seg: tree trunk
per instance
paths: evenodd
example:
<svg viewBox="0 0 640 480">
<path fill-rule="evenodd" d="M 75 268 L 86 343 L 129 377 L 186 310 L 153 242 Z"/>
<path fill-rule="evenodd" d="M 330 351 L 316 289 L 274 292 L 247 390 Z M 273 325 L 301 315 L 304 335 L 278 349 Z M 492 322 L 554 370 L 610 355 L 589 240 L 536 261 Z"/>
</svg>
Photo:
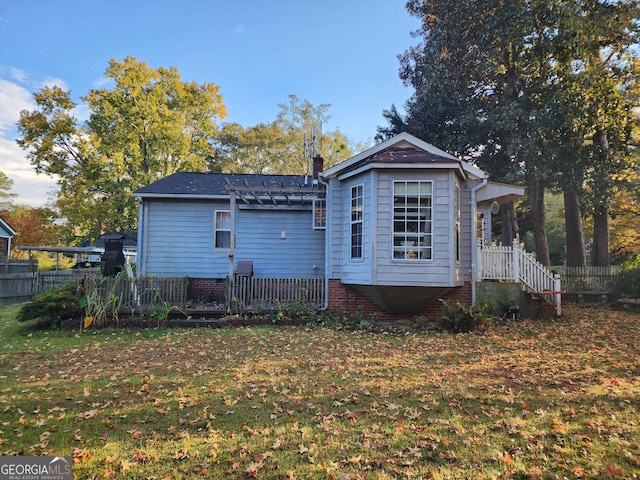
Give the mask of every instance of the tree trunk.
<svg viewBox="0 0 640 480">
<path fill-rule="evenodd" d="M 603 167 L 599 172 L 596 185 L 594 188 L 595 193 L 594 224 L 594 235 L 593 240 L 591 262 L 593 266 L 610 266 L 609 248 L 610 238 L 609 226 L 610 228 L 609 205 L 611 195 L 608 176 L 604 167 L 608 163 L 609 151 L 609 146 L 606 132 L 599 128 L 594 135 L 594 143 L 598 148 Z"/>
<path fill-rule="evenodd" d="M 580 267 L 586 265 L 586 260 L 584 236 L 581 207 L 578 195 L 572 191 L 564 191 L 564 198 L 565 217 L 566 239 L 566 254 L 567 266 L 572 267 Z"/>
<path fill-rule="evenodd" d="M 610 220 L 607 205 L 602 205 L 597 207 L 594 216 L 594 233 L 591 257 L 591 262 L 593 266 L 610 266 L 609 243 L 610 239 L 609 226 Z"/>
<path fill-rule="evenodd" d="M 546 266 L 550 266 L 550 260 L 545 223 L 545 216 L 544 193 L 545 184 L 544 180 L 537 178 L 531 174 L 527 180 L 528 192 L 531 204 L 532 228 L 534 237 L 536 254 L 538 262 Z"/>
<path fill-rule="evenodd" d="M 514 239 L 519 236 L 519 228 L 514 200 L 501 206 L 500 212 L 501 218 L 501 239 L 502 245 L 508 246 L 512 246 Z"/>
</svg>

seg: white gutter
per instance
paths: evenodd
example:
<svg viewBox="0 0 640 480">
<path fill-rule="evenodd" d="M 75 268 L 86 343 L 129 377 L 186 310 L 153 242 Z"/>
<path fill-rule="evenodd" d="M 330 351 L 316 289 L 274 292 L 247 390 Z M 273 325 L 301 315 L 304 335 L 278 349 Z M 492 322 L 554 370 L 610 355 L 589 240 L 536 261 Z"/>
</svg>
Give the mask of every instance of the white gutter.
<svg viewBox="0 0 640 480">
<path fill-rule="evenodd" d="M 477 271 L 477 231 L 476 227 L 477 215 L 477 203 L 476 198 L 478 190 L 486 186 L 488 182 L 488 177 L 484 177 L 480 183 L 471 189 L 471 221 L 472 231 L 471 238 L 472 242 L 471 249 L 471 275 L 472 297 L 472 305 L 476 303 L 476 299 L 477 293 L 476 294 Z"/>
</svg>

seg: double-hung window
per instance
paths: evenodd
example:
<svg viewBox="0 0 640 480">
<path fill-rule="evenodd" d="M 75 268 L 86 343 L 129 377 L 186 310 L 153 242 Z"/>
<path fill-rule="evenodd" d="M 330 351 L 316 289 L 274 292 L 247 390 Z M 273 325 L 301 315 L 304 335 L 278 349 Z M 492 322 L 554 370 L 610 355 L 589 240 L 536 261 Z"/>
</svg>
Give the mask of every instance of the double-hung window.
<svg viewBox="0 0 640 480">
<path fill-rule="evenodd" d="M 220 210 L 222 211 L 215 211 L 214 247 L 215 248 L 230 248 L 231 244 L 231 220 L 230 211 Z"/>
<path fill-rule="evenodd" d="M 393 259 L 426 260 L 432 259 L 433 254 L 432 247 L 432 181 L 395 181 L 393 187 Z"/>
<path fill-rule="evenodd" d="M 326 229 L 326 198 L 317 198 L 313 200 L 313 230 L 321 230 Z"/>
<path fill-rule="evenodd" d="M 350 241 L 350 257 L 353 259 L 363 259 L 363 208 L 364 186 L 362 184 L 351 187 L 351 211 L 350 224 L 351 228 Z"/>
</svg>

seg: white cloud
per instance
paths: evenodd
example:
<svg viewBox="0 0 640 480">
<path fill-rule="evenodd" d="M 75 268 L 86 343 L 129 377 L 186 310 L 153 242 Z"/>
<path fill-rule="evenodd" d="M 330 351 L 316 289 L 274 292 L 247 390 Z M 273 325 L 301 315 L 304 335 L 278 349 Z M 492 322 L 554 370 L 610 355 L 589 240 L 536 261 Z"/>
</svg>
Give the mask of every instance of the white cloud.
<svg viewBox="0 0 640 480">
<path fill-rule="evenodd" d="M 51 189 L 55 187 L 55 181 L 45 175 L 37 175 L 26 156 L 24 151 L 18 146 L 15 140 L 17 134 L 16 123 L 19 119 L 20 110 L 32 110 L 36 107 L 32 100 L 31 92 L 15 82 L 0 78 L 0 169 L 14 182 L 10 192 L 19 195 L 15 198 L 16 203 L 34 206 L 41 206 L 46 203 Z M 26 75 L 22 74 L 20 70 L 10 69 L 10 75 L 12 79 L 19 78 L 23 80 L 27 79 Z"/>
<path fill-rule="evenodd" d="M 68 91 L 69 89 L 65 81 L 52 77 L 48 77 L 42 80 L 40 88 L 47 87 L 51 88 L 52 87 L 56 86 L 60 88 L 65 91 Z"/>
<path fill-rule="evenodd" d="M 9 73 L 11 78 L 21 83 L 26 83 L 28 79 L 28 75 L 24 70 L 12 67 L 10 68 L 9 69 Z"/>
<path fill-rule="evenodd" d="M 90 111 L 88 107 L 84 104 L 80 103 L 73 109 L 72 113 L 75 118 L 80 122 L 84 122 L 88 120 L 90 116 Z"/>
<path fill-rule="evenodd" d="M 33 109 L 35 105 L 32 101 L 32 97 L 30 92 L 16 83 L 5 80 L 0 78 L 0 135 L 5 136 L 8 131 L 14 129 L 16 123 L 19 119 L 20 111 L 24 109 Z"/>
<path fill-rule="evenodd" d="M 114 81 L 111 79 L 103 75 L 97 79 L 93 82 L 93 88 L 98 89 L 104 88 L 108 88 L 114 85 L 115 85 Z"/>
<path fill-rule="evenodd" d="M 55 180 L 50 177 L 43 175 L 37 175 L 34 168 L 26 157 L 24 151 L 19 147 L 15 141 L 4 138 L 0 138 L 0 168 L 13 182 L 10 192 L 19 195 L 13 200 L 19 204 L 25 204 L 36 207 L 42 206 L 47 202 L 51 192 L 56 187 Z"/>
</svg>

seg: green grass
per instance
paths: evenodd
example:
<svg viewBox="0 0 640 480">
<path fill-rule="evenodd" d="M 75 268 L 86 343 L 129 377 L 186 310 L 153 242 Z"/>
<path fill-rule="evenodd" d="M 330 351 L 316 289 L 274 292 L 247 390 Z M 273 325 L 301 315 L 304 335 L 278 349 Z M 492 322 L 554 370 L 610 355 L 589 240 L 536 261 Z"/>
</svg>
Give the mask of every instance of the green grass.
<svg viewBox="0 0 640 480">
<path fill-rule="evenodd" d="M 300 327 L 270 327 L 210 329 L 175 329 L 27 332 L 13 320 L 18 308 L 0 309 L 0 455 L 73 455 L 75 478 L 177 478 L 360 479 L 415 478 L 458 479 L 637 478 L 640 471 L 640 360 L 639 351 L 640 315 L 571 308 L 560 321 L 524 321 L 480 333 L 393 335 Z"/>
</svg>

